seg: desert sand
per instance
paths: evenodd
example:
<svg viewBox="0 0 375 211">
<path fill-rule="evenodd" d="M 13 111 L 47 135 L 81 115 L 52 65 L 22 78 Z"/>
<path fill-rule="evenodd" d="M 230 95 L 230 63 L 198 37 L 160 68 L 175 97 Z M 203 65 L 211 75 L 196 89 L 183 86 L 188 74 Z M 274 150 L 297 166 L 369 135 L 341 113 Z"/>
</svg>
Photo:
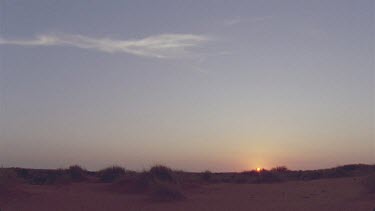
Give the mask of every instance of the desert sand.
<svg viewBox="0 0 375 211">
<path fill-rule="evenodd" d="M 122 211 L 126 210 L 143 211 L 167 210 L 180 211 L 204 211 L 215 210 L 219 211 L 246 210 L 303 210 L 307 211 L 311 210 L 328 211 L 340 210 L 345 211 L 372 211 L 375 207 L 375 195 L 365 191 L 363 184 L 364 177 L 350 177 L 346 178 L 321 179 L 308 181 L 292 181 L 268 184 L 236 184 L 230 183 L 208 184 L 202 184 L 183 189 L 186 198 L 182 200 L 166 202 L 154 201 L 144 194 L 136 194 L 120 193 L 112 190 L 113 184 L 105 183 L 99 183 L 90 181 L 60 185 L 41 185 L 19 184 L 6 191 L 0 192 L 0 211 L 48 211 L 52 210 L 59 211 L 80 211 L 84 210 L 91 211 Z"/>
</svg>

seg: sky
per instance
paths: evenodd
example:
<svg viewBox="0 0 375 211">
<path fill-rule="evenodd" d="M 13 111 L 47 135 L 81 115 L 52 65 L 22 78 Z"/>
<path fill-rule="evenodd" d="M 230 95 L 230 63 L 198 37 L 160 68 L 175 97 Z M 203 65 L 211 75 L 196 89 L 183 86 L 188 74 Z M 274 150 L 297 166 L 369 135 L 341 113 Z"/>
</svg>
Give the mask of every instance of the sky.
<svg viewBox="0 0 375 211">
<path fill-rule="evenodd" d="M 375 87 L 374 83 L 375 37 L 374 0 L 289 1 L 225 1 L 215 0 L 193 1 L 172 0 L 148 1 L 102 1 L 0 0 L 0 165 L 36 168 L 63 168 L 77 163 L 93 171 L 111 165 L 121 165 L 128 169 L 141 170 L 159 164 L 189 171 L 241 171 L 261 167 L 267 168 L 284 165 L 292 169 L 307 169 L 326 168 L 351 163 L 375 164 Z"/>
</svg>

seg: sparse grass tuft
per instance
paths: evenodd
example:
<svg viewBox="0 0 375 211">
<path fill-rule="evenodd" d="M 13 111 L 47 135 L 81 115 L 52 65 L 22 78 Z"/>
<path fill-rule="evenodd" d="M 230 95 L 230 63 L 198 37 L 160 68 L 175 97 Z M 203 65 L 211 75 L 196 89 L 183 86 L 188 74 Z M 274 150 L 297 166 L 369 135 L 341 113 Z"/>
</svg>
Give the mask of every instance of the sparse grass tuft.
<svg viewBox="0 0 375 211">
<path fill-rule="evenodd" d="M 65 184 L 70 182 L 71 180 L 69 175 L 68 175 L 66 170 L 60 169 L 56 169 L 58 170 L 38 170 L 26 171 L 29 173 L 25 174 L 24 175 L 21 171 L 21 177 L 27 181 L 31 184 L 36 185 L 46 185 L 61 184 Z"/>
<path fill-rule="evenodd" d="M 15 171 L 18 177 L 25 179 L 28 179 L 30 177 L 30 173 L 28 169 L 16 168 Z"/>
<path fill-rule="evenodd" d="M 256 183 L 271 183 L 280 182 L 281 180 L 279 176 L 273 172 L 272 171 L 262 170 L 263 171 L 259 172 L 259 175 L 256 180 Z"/>
<path fill-rule="evenodd" d="M 207 170 L 201 173 L 201 177 L 205 182 L 209 182 L 213 179 L 213 175 L 212 172 L 211 172 Z"/>
<path fill-rule="evenodd" d="M 161 165 L 157 165 L 153 167 L 149 170 L 149 176 L 150 176 L 152 180 L 163 182 L 167 182 L 174 183 L 176 182 L 173 171 L 169 168 Z"/>
<path fill-rule="evenodd" d="M 236 175 L 233 180 L 234 183 L 241 184 L 248 183 L 249 181 L 249 176 L 246 174 L 241 173 L 241 174 Z"/>
<path fill-rule="evenodd" d="M 181 191 L 181 187 L 177 179 L 174 171 L 167 167 L 159 165 L 152 167 L 149 171 L 145 171 L 141 173 L 137 174 L 130 175 L 126 174 L 122 179 L 113 184 L 113 189 L 119 192 L 128 193 L 143 193 L 148 194 L 151 198 L 151 200 L 160 201 L 171 201 L 180 200 L 185 198 Z"/>
<path fill-rule="evenodd" d="M 73 165 L 68 168 L 67 171 L 70 177 L 73 182 L 79 182 L 83 181 L 87 179 L 86 174 L 86 170 L 81 167 L 82 166 L 77 165 Z"/>
<path fill-rule="evenodd" d="M 348 164 L 350 165 L 345 165 L 336 167 L 336 169 L 339 169 L 347 172 L 350 171 L 354 171 L 360 169 L 367 166 L 359 164 Z"/>
<path fill-rule="evenodd" d="M 280 173 L 288 172 L 290 170 L 285 166 L 278 166 L 273 168 L 272 167 L 271 172 Z"/>
<path fill-rule="evenodd" d="M 0 188 L 4 188 L 9 186 L 15 183 L 17 176 L 16 172 L 12 169 L 2 168 L 0 168 Z"/>
<path fill-rule="evenodd" d="M 310 170 L 306 171 L 302 171 L 300 174 L 300 179 L 303 180 L 310 180 L 321 179 L 323 175 L 322 171 L 318 170 Z"/>
<path fill-rule="evenodd" d="M 126 172 L 124 168 L 117 166 L 113 166 L 111 167 L 110 167 L 103 169 L 98 172 L 100 179 L 101 182 L 112 182 L 123 176 Z"/>
<path fill-rule="evenodd" d="M 349 173 L 348 172 L 352 170 L 347 170 L 344 168 L 336 167 L 338 168 L 334 168 L 327 170 L 324 176 L 324 177 L 331 178 L 339 178 L 349 176 Z"/>
</svg>

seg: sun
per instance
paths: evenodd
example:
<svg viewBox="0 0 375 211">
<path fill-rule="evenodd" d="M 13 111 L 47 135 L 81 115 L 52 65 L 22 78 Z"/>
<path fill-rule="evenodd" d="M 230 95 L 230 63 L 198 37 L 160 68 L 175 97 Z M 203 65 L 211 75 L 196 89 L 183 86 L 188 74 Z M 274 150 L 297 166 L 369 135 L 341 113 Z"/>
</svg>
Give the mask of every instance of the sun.
<svg viewBox="0 0 375 211">
<path fill-rule="evenodd" d="M 260 172 L 262 169 L 259 167 L 257 167 L 256 170 L 258 172 Z"/>
</svg>

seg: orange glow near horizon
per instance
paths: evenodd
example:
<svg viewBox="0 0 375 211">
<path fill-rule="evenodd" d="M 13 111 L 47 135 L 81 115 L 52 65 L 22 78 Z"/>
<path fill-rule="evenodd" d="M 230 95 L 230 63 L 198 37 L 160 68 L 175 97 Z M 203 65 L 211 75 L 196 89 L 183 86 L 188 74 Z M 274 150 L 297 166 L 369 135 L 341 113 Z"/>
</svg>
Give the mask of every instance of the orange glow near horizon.
<svg viewBox="0 0 375 211">
<path fill-rule="evenodd" d="M 261 170 L 260 166 L 259 168 L 258 166 L 256 169 L 257 172 L 260 172 Z"/>
</svg>

